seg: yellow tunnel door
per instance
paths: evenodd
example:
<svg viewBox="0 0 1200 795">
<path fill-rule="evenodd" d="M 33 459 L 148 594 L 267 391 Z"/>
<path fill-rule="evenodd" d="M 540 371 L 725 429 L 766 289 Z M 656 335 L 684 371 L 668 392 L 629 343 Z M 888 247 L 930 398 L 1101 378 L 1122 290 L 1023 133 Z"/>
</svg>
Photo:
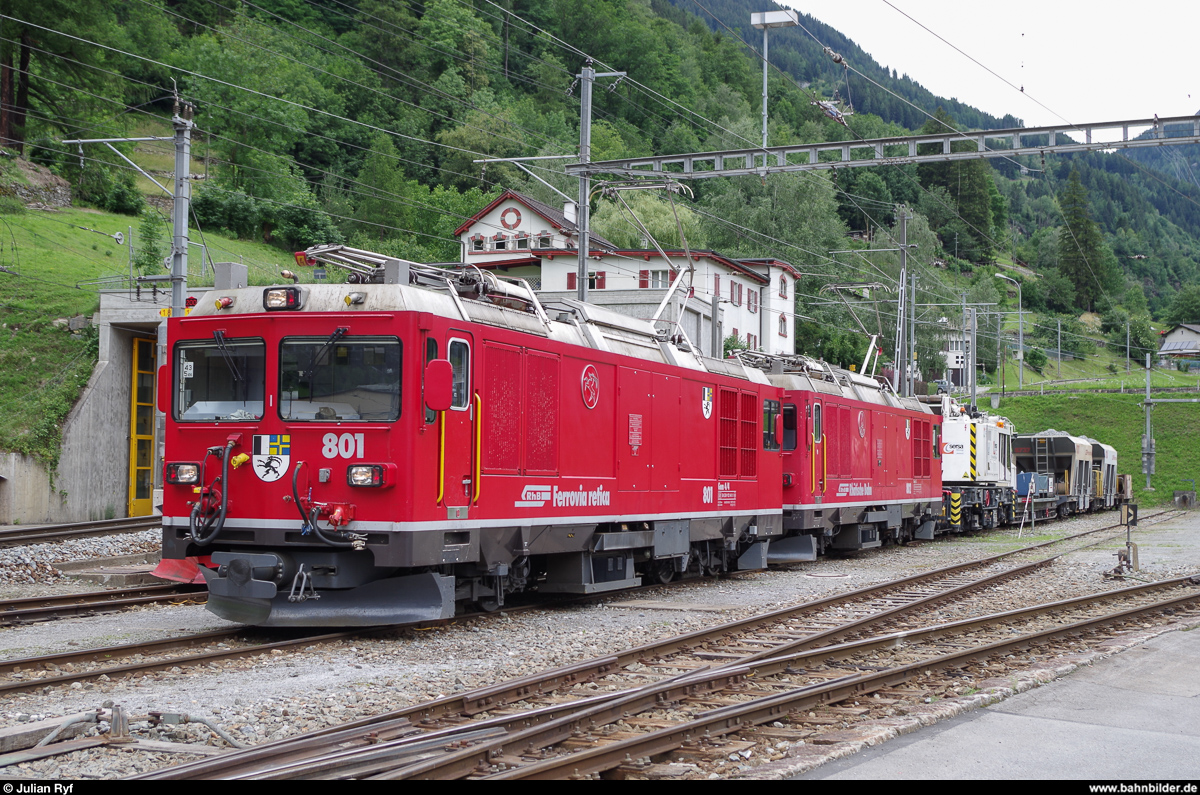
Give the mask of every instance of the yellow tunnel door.
<svg viewBox="0 0 1200 795">
<path fill-rule="evenodd" d="M 153 514 L 153 504 L 155 445 L 154 433 L 155 417 L 156 344 L 153 339 L 135 338 L 133 342 L 130 437 L 130 454 L 128 516 L 144 516 Z"/>
</svg>

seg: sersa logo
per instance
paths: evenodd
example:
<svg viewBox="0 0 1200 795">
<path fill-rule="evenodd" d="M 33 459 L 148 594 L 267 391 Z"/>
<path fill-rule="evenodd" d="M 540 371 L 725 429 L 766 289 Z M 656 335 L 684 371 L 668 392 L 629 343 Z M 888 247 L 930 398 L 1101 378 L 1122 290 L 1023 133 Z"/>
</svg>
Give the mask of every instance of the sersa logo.
<svg viewBox="0 0 1200 795">
<path fill-rule="evenodd" d="M 947 455 L 954 454 L 961 454 L 965 452 L 965 445 L 960 442 L 947 442 L 942 444 L 942 452 Z"/>
</svg>

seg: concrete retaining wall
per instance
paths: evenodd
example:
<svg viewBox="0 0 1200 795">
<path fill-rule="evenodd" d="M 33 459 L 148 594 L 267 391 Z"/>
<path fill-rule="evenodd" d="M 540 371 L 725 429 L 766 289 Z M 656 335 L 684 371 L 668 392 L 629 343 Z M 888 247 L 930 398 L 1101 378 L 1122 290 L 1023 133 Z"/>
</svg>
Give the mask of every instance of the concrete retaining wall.
<svg viewBox="0 0 1200 795">
<path fill-rule="evenodd" d="M 99 361 L 80 399 L 65 421 L 59 467 L 52 488 L 48 471 L 33 458 L 15 453 L 0 453 L 0 524 L 32 524 L 83 521 L 126 516 L 129 472 L 129 442 L 132 338 L 133 332 L 104 325 L 100 327 Z"/>
</svg>

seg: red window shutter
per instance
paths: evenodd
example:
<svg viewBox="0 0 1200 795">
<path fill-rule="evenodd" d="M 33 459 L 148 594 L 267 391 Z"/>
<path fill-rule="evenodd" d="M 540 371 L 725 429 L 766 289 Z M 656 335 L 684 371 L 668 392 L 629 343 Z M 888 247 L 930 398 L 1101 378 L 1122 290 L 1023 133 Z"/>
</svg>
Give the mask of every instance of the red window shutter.
<svg viewBox="0 0 1200 795">
<path fill-rule="evenodd" d="M 649 270 L 639 270 L 639 288 L 645 289 L 649 287 Z"/>
<path fill-rule="evenodd" d="M 731 280 L 730 285 L 730 294 L 729 299 L 731 304 L 736 304 L 736 288 L 735 284 Z"/>
<path fill-rule="evenodd" d="M 573 290 L 577 289 L 577 274 L 574 272 L 569 272 L 567 276 L 567 290 Z"/>
<path fill-rule="evenodd" d="M 605 289 L 605 280 L 606 273 L 602 271 L 596 273 L 596 289 Z"/>
<path fill-rule="evenodd" d="M 739 283 L 737 286 L 737 305 L 740 306 L 742 305 L 743 293 L 743 286 Z"/>
<path fill-rule="evenodd" d="M 714 306 L 716 302 L 720 297 L 720 275 L 714 275 L 714 285 L 713 290 Z"/>
</svg>

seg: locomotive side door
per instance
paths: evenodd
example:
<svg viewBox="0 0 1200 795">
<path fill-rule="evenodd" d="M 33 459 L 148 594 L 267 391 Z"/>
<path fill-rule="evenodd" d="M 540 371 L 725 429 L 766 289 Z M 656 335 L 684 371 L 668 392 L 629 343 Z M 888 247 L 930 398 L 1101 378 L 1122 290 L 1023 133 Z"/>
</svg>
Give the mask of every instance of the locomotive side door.
<svg viewBox="0 0 1200 795">
<path fill-rule="evenodd" d="M 808 424 L 809 446 L 811 451 L 810 466 L 810 483 L 813 495 L 825 494 L 828 469 L 826 437 L 824 433 L 823 410 L 823 403 L 815 400 L 808 409 Z"/>
<path fill-rule="evenodd" d="M 479 496 L 475 430 L 480 408 L 475 392 L 474 366 L 475 348 L 471 333 L 453 328 L 449 333 L 446 349 L 453 373 L 451 407 L 440 417 L 439 452 L 440 463 L 439 486 L 443 504 L 451 509 L 466 507 L 474 503 Z M 465 518 L 466 513 L 460 510 L 451 510 L 452 518 Z"/>
</svg>

